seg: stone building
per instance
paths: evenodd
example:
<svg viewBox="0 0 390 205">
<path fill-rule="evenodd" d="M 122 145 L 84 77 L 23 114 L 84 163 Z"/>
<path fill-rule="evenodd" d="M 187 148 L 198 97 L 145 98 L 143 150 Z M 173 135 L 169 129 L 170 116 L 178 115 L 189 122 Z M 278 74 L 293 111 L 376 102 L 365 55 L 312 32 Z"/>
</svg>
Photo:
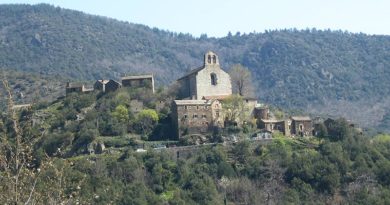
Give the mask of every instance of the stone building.
<svg viewBox="0 0 390 205">
<path fill-rule="evenodd" d="M 268 106 L 256 106 L 254 110 L 254 117 L 257 119 L 270 119 L 270 112 Z"/>
<path fill-rule="evenodd" d="M 97 80 L 94 85 L 94 89 L 97 90 L 104 92 L 110 92 L 115 91 L 121 87 L 122 86 L 121 83 L 118 82 L 114 80 L 109 79 L 111 80 Z"/>
<path fill-rule="evenodd" d="M 121 78 L 122 84 L 123 87 L 142 88 L 147 88 L 151 89 L 154 94 L 155 89 L 154 86 L 154 79 L 153 75 L 138 75 L 136 76 L 126 76 Z"/>
<path fill-rule="evenodd" d="M 232 90 L 231 81 L 229 74 L 222 70 L 219 61 L 218 56 L 213 52 L 209 51 L 204 55 L 204 59 L 203 66 L 200 67 L 191 71 L 179 79 L 178 80 L 180 90 L 179 91 L 179 99 L 187 99 L 200 100 L 204 98 L 206 99 L 212 96 L 227 96 L 232 94 Z"/>
<path fill-rule="evenodd" d="M 291 133 L 292 135 L 301 136 L 308 136 L 312 135 L 313 130 L 312 121 L 310 117 L 306 116 L 294 116 L 292 117 L 291 118 Z"/>
<path fill-rule="evenodd" d="M 172 107 L 172 114 L 173 124 L 177 133 L 178 138 L 184 135 L 193 134 L 205 134 L 210 132 L 213 127 L 223 127 L 223 120 L 221 114 L 222 110 L 220 101 L 216 100 L 174 100 Z"/>
<path fill-rule="evenodd" d="M 80 83 L 73 83 L 67 82 L 66 86 L 65 90 L 66 88 L 66 94 L 73 93 L 82 93 L 91 92 L 94 90 L 92 89 L 86 88 L 84 84 Z"/>
<path fill-rule="evenodd" d="M 255 109 L 258 103 L 257 99 L 249 97 L 244 97 L 244 101 L 245 111 L 247 112 L 246 115 L 247 116 L 249 116 L 254 118 L 255 116 Z"/>
<path fill-rule="evenodd" d="M 291 134 L 291 121 L 289 120 L 285 120 L 267 119 L 258 119 L 257 124 L 259 129 L 270 132 L 278 131 L 282 133 L 286 136 L 290 136 Z"/>
<path fill-rule="evenodd" d="M 224 123 L 221 100 L 231 95 L 232 91 L 231 80 L 229 74 L 222 70 L 220 66 L 218 56 L 209 50 L 204 56 L 203 66 L 200 67 L 191 71 L 184 76 L 178 79 L 179 91 L 178 98 L 181 100 L 174 100 L 172 107 L 172 120 L 177 132 L 178 137 L 189 134 L 207 134 L 215 127 L 223 127 Z"/>
</svg>

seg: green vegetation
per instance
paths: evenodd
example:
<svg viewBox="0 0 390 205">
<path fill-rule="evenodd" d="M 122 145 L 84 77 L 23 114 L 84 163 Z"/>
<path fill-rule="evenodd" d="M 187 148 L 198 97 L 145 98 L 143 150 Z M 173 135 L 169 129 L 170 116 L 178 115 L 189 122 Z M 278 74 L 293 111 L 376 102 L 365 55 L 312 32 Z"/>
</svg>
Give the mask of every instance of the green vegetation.
<svg viewBox="0 0 390 205">
<path fill-rule="evenodd" d="M 373 137 L 364 136 L 342 119 L 332 121 L 317 137 L 301 138 L 286 138 L 280 133 L 274 133 L 272 142 L 252 141 L 248 139 L 251 133 L 244 130 L 228 128 L 222 131 L 224 135 L 240 135 L 241 142 L 224 144 L 212 144 L 188 148 L 164 147 L 173 141 L 151 141 L 169 136 L 170 128 L 160 128 L 168 125 L 169 110 L 165 108 L 156 109 L 156 102 L 170 98 L 171 91 L 160 89 L 156 95 L 151 95 L 142 89 L 128 89 L 122 88 L 115 92 L 106 93 L 71 94 L 50 104 L 37 106 L 18 112 L 0 113 L 0 203 L 16 204 L 53 202 L 91 204 L 225 204 L 267 204 L 390 204 L 390 136 L 384 134 Z M 139 111 L 134 111 L 129 99 L 139 99 L 145 107 Z M 148 151 L 144 152 L 136 151 L 142 147 Z M 221 131 L 212 134 L 221 137 Z M 175 146 L 181 142 L 174 141 Z M 241 96 L 233 96 L 233 100 Z"/>
<path fill-rule="evenodd" d="M 357 132 L 343 119 L 334 121 L 330 127 L 322 127 L 318 138 L 286 138 L 276 133 L 272 142 L 267 143 L 245 140 L 239 143 L 206 145 L 176 153 L 176 147 L 164 148 L 164 145 L 178 144 L 177 139 L 171 139 L 173 130 L 169 121 L 170 105 L 156 106 L 162 101 L 174 98 L 174 89 L 160 89 L 154 96 L 143 89 L 122 89 L 111 93 L 71 94 L 52 103 L 42 102 L 19 112 L 0 112 L 0 204 L 44 203 L 85 204 L 225 204 L 300 204 L 390 204 L 390 138 L 387 134 L 368 138 Z M 124 73 L 133 73 L 140 70 L 154 72 L 159 83 L 169 83 L 193 66 L 207 49 L 213 49 L 224 59 L 225 67 L 239 63 L 251 70 L 258 93 L 264 101 L 291 108 L 319 107 L 325 110 L 333 107 L 332 102 L 348 102 L 358 106 L 364 120 L 385 130 L 389 129 L 389 111 L 384 109 L 382 122 L 370 119 L 371 106 L 377 110 L 389 105 L 387 97 L 390 91 L 388 80 L 390 38 L 386 36 L 369 36 L 338 31 L 298 30 L 269 31 L 259 34 L 229 35 L 223 38 L 194 38 L 189 35 L 173 33 L 45 5 L 0 5 L 0 12 L 0 56 L 1 66 L 6 68 L 12 88 L 38 97 L 59 91 L 61 82 L 54 82 L 65 77 L 78 80 L 115 77 Z M 247 139 L 250 134 L 250 127 L 239 129 L 233 126 L 223 132 L 215 130 L 213 141 L 219 142 L 224 134 L 240 135 L 238 139 Z M 235 96 L 226 103 L 233 108 L 240 107 L 237 100 L 241 96 Z M 130 102 L 136 98 L 144 107 L 137 111 Z M 229 114 L 231 123 L 244 116 L 233 112 Z M 12 69 L 34 73 L 33 75 L 11 71 Z M 43 92 L 36 93 L 37 88 L 48 88 Z M 142 146 L 147 152 L 136 152 Z M 337 109 L 346 109 L 347 103 Z M 372 102 L 379 102 L 378 106 L 373 106 Z M 282 117 L 283 113 L 279 112 L 276 117 Z M 42 77 L 41 72 L 50 74 Z M 21 97 L 17 102 L 24 103 Z"/>
<path fill-rule="evenodd" d="M 251 71 L 256 94 L 265 102 L 285 108 L 301 109 L 313 112 L 347 116 L 362 125 L 389 131 L 390 124 L 388 112 L 390 88 L 388 83 L 390 62 L 390 38 L 386 36 L 355 34 L 339 31 L 309 29 L 305 30 L 288 29 L 257 33 L 229 35 L 222 38 L 193 37 L 187 34 L 169 32 L 107 18 L 89 15 L 79 12 L 41 4 L 36 6 L 22 5 L 0 5 L 0 27 L 4 29 L 0 34 L 0 66 L 5 69 L 23 71 L 39 75 L 43 73 L 54 76 L 54 80 L 66 78 L 74 80 L 94 80 L 102 78 L 116 78 L 121 75 L 132 73 L 154 73 L 158 83 L 167 84 L 180 77 L 190 69 L 200 65 L 203 53 L 210 49 L 218 53 L 223 67 L 227 69 L 236 64 L 241 64 Z"/>
</svg>

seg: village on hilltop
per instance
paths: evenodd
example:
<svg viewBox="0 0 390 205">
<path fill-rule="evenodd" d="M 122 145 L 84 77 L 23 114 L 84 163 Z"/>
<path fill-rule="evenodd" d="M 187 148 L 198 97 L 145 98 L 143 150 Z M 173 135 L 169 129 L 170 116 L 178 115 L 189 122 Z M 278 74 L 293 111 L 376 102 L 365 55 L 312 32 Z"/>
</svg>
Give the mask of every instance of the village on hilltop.
<svg viewBox="0 0 390 205">
<path fill-rule="evenodd" d="M 170 100 L 172 102 L 160 102 L 171 105 L 171 116 L 172 124 L 175 129 L 176 139 L 188 135 L 205 135 L 212 132 L 216 128 L 224 128 L 227 126 L 241 126 L 245 124 L 250 120 L 254 121 L 259 131 L 255 137 L 262 139 L 268 139 L 272 138 L 272 133 L 277 132 L 281 133 L 285 136 L 293 137 L 298 136 L 314 136 L 318 131 L 318 119 L 313 120 L 308 116 L 292 116 L 282 119 L 275 118 L 268 106 L 260 103 L 256 98 L 241 95 L 239 104 L 243 104 L 243 109 L 239 111 L 240 116 L 247 116 L 245 117 L 238 117 L 233 120 L 229 119 L 227 115 L 230 110 L 226 107 L 229 100 L 234 95 L 232 91 L 232 84 L 230 75 L 221 68 L 218 55 L 212 51 L 208 51 L 204 56 L 203 66 L 192 70 L 177 80 L 178 92 L 176 99 Z M 87 88 L 84 84 L 74 83 L 67 83 L 66 88 L 66 94 L 73 93 L 87 93 L 96 90 L 104 93 L 115 91 L 122 87 L 137 88 L 144 88 L 149 90 L 153 93 L 155 92 L 154 81 L 154 76 L 150 74 L 121 77 L 121 82 L 110 79 L 109 80 L 103 79 L 98 80 L 94 83 L 93 88 Z M 142 109 L 142 102 L 133 99 L 130 105 L 134 105 L 135 109 Z M 356 126 L 351 123 L 350 127 Z"/>
</svg>

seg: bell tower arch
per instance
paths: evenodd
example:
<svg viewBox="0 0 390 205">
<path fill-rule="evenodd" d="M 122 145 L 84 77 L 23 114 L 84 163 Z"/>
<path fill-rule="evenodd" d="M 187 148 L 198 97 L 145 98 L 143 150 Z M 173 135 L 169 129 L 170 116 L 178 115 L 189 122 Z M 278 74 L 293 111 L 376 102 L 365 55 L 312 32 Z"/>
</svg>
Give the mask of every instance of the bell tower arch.
<svg viewBox="0 0 390 205">
<path fill-rule="evenodd" d="M 209 51 L 205 54 L 204 59 L 204 66 L 211 65 L 219 65 L 219 61 L 218 57 L 214 52 L 210 51 Z"/>
</svg>

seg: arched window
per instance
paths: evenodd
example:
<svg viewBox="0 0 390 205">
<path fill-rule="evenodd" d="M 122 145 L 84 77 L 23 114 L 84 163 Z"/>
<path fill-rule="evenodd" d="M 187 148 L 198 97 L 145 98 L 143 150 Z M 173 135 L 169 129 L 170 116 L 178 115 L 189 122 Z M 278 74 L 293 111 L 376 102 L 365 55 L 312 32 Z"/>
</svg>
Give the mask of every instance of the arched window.
<svg viewBox="0 0 390 205">
<path fill-rule="evenodd" d="M 303 131 L 304 127 L 301 123 L 299 126 L 299 131 Z"/>
<path fill-rule="evenodd" d="M 211 73 L 210 75 L 211 79 L 211 85 L 217 85 L 217 75 L 215 73 Z"/>
<path fill-rule="evenodd" d="M 211 57 L 212 56 L 208 55 L 208 63 L 211 64 Z"/>
<path fill-rule="evenodd" d="M 216 64 L 216 57 L 217 56 L 213 55 L 213 63 Z"/>
</svg>

